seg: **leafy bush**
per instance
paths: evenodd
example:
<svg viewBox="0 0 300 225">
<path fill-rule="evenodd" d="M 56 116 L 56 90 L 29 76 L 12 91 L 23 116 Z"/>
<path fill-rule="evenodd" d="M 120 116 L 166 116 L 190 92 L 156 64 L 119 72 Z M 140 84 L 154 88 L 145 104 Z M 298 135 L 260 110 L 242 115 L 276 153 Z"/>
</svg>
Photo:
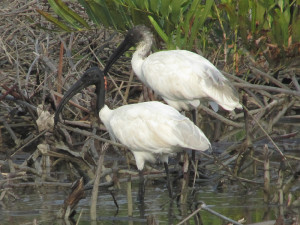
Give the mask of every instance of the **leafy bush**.
<svg viewBox="0 0 300 225">
<path fill-rule="evenodd" d="M 223 18 L 228 20 L 231 29 L 237 30 L 243 42 L 245 47 L 255 52 L 260 49 L 262 52 L 269 48 L 274 48 L 278 50 L 277 53 L 284 53 L 289 51 L 293 45 L 299 45 L 300 41 L 300 21 L 299 6 L 298 4 L 300 1 L 270 0 L 265 1 L 261 0 L 240 1 L 236 0 L 222 0 L 220 6 L 224 13 Z M 277 55 L 273 55 L 272 57 L 277 57 Z"/>
<path fill-rule="evenodd" d="M 269 57 L 279 57 L 287 53 L 294 54 L 298 54 L 299 50 L 294 46 L 298 46 L 300 42 L 300 28 L 299 0 L 290 1 L 280 0 L 251 0 L 247 1 L 229 0 L 221 0 L 217 6 L 213 0 L 202 1 L 198 0 L 78 0 L 94 24 L 108 27 L 112 27 L 117 30 L 123 31 L 137 24 L 145 24 L 149 26 L 153 26 L 159 37 L 166 43 L 166 48 L 171 49 L 178 48 L 191 50 L 195 48 L 199 49 L 199 42 L 202 49 L 205 48 L 207 41 L 207 35 L 213 33 L 220 39 L 224 38 L 227 43 L 236 45 L 238 39 L 241 39 L 245 46 L 255 54 L 260 53 L 269 53 Z M 47 0 L 54 11 L 63 21 L 57 19 L 44 11 L 38 10 L 42 15 L 62 29 L 68 32 L 76 30 L 90 29 L 89 25 L 79 14 L 72 10 L 61 0 Z"/>
</svg>

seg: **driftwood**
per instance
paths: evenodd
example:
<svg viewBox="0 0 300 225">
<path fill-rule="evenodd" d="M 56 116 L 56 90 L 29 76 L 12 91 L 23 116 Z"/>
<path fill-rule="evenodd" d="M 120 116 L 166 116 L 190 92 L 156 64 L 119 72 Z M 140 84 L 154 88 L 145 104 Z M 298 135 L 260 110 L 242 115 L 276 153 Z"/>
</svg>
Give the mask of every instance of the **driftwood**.
<svg viewBox="0 0 300 225">
<path fill-rule="evenodd" d="M 84 186 L 83 177 L 75 182 L 71 189 L 71 192 L 67 198 L 66 198 L 62 207 L 57 214 L 57 217 L 61 219 L 65 219 L 68 220 L 68 218 L 74 216 L 75 214 L 75 210 L 78 203 L 85 195 L 84 190 Z"/>
</svg>

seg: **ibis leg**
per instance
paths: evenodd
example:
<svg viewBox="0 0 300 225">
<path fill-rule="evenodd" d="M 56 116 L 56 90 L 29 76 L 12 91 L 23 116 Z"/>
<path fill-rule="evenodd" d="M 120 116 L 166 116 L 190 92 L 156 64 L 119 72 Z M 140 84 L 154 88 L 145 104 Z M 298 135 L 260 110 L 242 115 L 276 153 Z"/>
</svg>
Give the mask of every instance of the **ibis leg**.
<svg viewBox="0 0 300 225">
<path fill-rule="evenodd" d="M 195 125 L 197 126 L 197 109 L 196 108 L 191 110 L 192 115 L 192 119 Z"/>
<path fill-rule="evenodd" d="M 197 109 L 192 109 L 191 114 L 192 112 L 192 119 L 195 125 L 197 126 Z M 194 163 L 196 158 L 195 156 L 195 152 L 196 153 L 193 149 L 192 154 L 192 159 Z"/>
<path fill-rule="evenodd" d="M 164 164 L 164 165 L 167 178 L 167 186 L 169 194 L 169 197 L 172 198 L 172 186 L 171 184 L 169 172 L 168 165 L 165 161 Z"/>
<path fill-rule="evenodd" d="M 145 185 L 143 171 L 139 171 L 139 186 L 138 197 L 138 201 L 140 202 L 144 202 L 145 189 Z"/>
</svg>

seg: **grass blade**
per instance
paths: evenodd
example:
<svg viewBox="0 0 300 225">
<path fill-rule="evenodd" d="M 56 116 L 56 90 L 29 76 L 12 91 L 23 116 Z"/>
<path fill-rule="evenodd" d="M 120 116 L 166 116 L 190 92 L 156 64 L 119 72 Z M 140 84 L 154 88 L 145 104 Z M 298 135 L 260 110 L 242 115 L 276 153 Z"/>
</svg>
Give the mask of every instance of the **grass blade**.
<svg viewBox="0 0 300 225">
<path fill-rule="evenodd" d="M 166 18 L 168 17 L 170 12 L 170 8 L 169 8 L 171 0 L 162 0 L 161 2 L 161 6 L 160 11 L 161 15 Z"/>
<path fill-rule="evenodd" d="M 165 43 L 169 43 L 169 39 L 166 33 L 164 33 L 164 31 L 162 29 L 154 19 L 152 16 L 148 16 L 149 19 L 154 28 L 159 35 L 163 40 Z"/>
<path fill-rule="evenodd" d="M 59 27 L 63 30 L 67 31 L 68 32 L 72 32 L 72 29 L 70 28 L 66 25 L 60 21 L 59 20 L 48 13 L 38 9 L 36 9 L 37 12 L 43 16 L 49 21 L 53 23 Z"/>
<path fill-rule="evenodd" d="M 74 19 L 74 22 L 77 22 L 82 25 L 86 28 L 90 28 L 88 24 L 80 15 L 69 8 L 63 1 L 59 0 L 55 0 L 57 5 L 61 7 L 70 17 Z"/>
<path fill-rule="evenodd" d="M 74 28 L 78 30 L 82 29 L 81 28 L 75 19 L 71 16 L 66 8 L 68 8 L 65 4 L 60 1 L 62 0 L 48 0 L 49 3 L 51 7 L 54 11 L 54 12 L 68 23 Z"/>
</svg>

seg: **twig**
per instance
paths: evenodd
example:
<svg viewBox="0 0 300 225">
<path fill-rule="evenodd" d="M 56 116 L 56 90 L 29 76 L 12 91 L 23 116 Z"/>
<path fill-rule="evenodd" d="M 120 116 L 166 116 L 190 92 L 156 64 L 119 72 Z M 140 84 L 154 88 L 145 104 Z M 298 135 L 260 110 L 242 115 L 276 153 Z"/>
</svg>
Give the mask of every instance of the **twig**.
<svg viewBox="0 0 300 225">
<path fill-rule="evenodd" d="M 128 212 L 128 216 L 131 216 L 132 218 L 133 214 L 133 208 L 132 193 L 132 187 L 131 176 L 128 177 L 127 186 L 127 204 Z"/>
<path fill-rule="evenodd" d="M 82 215 L 84 209 L 82 208 L 78 217 L 77 222 L 76 220 L 76 225 L 78 225 Z"/>
<path fill-rule="evenodd" d="M 236 81 L 240 83 L 244 83 L 247 84 L 248 82 L 242 79 L 237 76 L 233 75 L 222 70 L 223 71 L 221 71 L 223 75 L 230 78 L 231 79 Z"/>
<path fill-rule="evenodd" d="M 26 75 L 25 82 L 25 88 L 28 89 L 28 85 L 29 77 L 33 68 L 33 67 L 38 61 L 40 57 L 38 54 L 37 54 L 35 58 L 31 64 Z M 40 52 L 38 50 L 39 41 L 40 40 L 36 39 L 35 44 L 35 51 L 36 53 Z"/>
<path fill-rule="evenodd" d="M 16 155 L 15 154 L 20 151 L 24 148 L 30 144 L 34 141 L 38 139 L 40 137 L 44 135 L 47 131 L 48 130 L 43 130 L 43 131 L 38 134 L 38 135 L 31 137 L 33 136 L 29 135 L 30 140 L 29 140 L 24 144 L 20 147 L 15 150 L 14 149 L 14 153 L 10 156 Z M 27 141 L 27 138 L 26 139 Z"/>
<path fill-rule="evenodd" d="M 277 99 L 273 100 L 267 105 L 262 108 L 252 110 L 251 109 L 248 113 L 252 115 L 256 113 L 260 113 L 262 114 L 261 116 L 265 115 L 264 114 L 263 112 L 267 111 L 267 110 L 269 111 L 276 106 L 283 103 L 285 100 L 286 99 L 282 98 L 278 100 Z M 233 117 L 234 119 L 239 118 L 243 116 L 243 113 L 239 113 L 241 114 L 237 114 Z"/>
<path fill-rule="evenodd" d="M 37 107 L 32 105 L 25 101 L 16 99 L 15 97 L 9 96 L 5 96 L 4 99 L 9 101 L 13 101 L 20 105 L 22 105 L 31 109 L 35 111 L 36 111 L 36 109 Z M 0 98 L 4 95 L 0 94 Z"/>
<path fill-rule="evenodd" d="M 62 92 L 62 75 L 63 63 L 64 45 L 62 41 L 60 45 L 59 62 L 57 76 L 57 92 L 61 94 Z"/>
<path fill-rule="evenodd" d="M 276 124 L 280 119 L 281 118 L 282 118 L 288 109 L 294 105 L 295 101 L 295 99 L 294 99 L 290 101 L 285 102 L 287 103 L 283 105 L 282 110 L 279 111 L 276 116 L 275 116 L 270 120 L 272 121 L 269 121 L 268 129 L 270 132 L 274 124 Z"/>
<path fill-rule="evenodd" d="M 258 106 L 262 107 L 265 105 L 263 103 L 257 95 L 253 92 L 248 89 L 243 90 L 250 95 L 251 97 L 252 95 L 252 98 L 256 101 L 253 103 L 260 105 Z"/>
<path fill-rule="evenodd" d="M 290 90 L 290 88 L 289 88 L 278 80 L 266 73 L 252 66 L 250 66 L 250 69 L 255 73 L 259 74 L 259 75 L 264 77 L 266 78 L 276 85 L 280 87 L 285 89 Z"/>
<path fill-rule="evenodd" d="M 98 160 L 98 163 L 97 167 L 96 174 L 93 187 L 91 198 L 91 207 L 90 212 L 91 220 L 94 221 L 96 220 L 96 207 L 98 195 L 98 189 L 100 181 L 101 174 L 104 158 L 104 154 L 107 149 L 109 145 L 110 144 L 106 143 L 102 146 L 100 156 Z"/>
<path fill-rule="evenodd" d="M 52 60 L 47 57 L 48 56 L 43 55 L 39 55 L 40 59 L 42 59 L 42 60 L 45 64 L 51 71 L 52 73 L 56 74 L 58 70 L 57 67 Z"/>
<path fill-rule="evenodd" d="M 69 195 L 65 200 L 60 210 L 58 211 L 57 216 L 59 218 L 61 218 L 68 219 L 68 218 L 73 216 L 75 208 L 80 200 L 85 197 L 84 189 L 84 185 L 83 178 L 80 178 L 80 179 L 76 181 L 72 187 L 72 191 Z"/>
<path fill-rule="evenodd" d="M 230 120 L 224 117 L 219 114 L 218 114 L 212 110 L 202 105 L 200 105 L 199 108 L 204 111 L 210 115 L 223 122 L 227 124 L 228 125 L 234 126 L 235 127 L 240 128 L 244 127 L 244 124 L 242 123 L 237 123 Z"/>
<path fill-rule="evenodd" d="M 66 129 L 86 136 L 92 137 L 100 141 L 106 142 L 110 144 L 114 145 L 118 147 L 124 148 L 128 148 L 126 146 L 115 142 L 104 138 L 99 137 L 99 136 L 92 133 L 84 130 L 80 130 L 79 128 L 75 128 L 68 126 L 65 125 L 61 123 L 59 123 L 59 127 L 60 126 Z"/>
<path fill-rule="evenodd" d="M 216 4 L 213 4 L 214 7 L 217 14 L 218 20 L 220 24 L 223 34 L 223 38 L 224 50 L 224 56 L 225 64 L 227 64 L 227 41 L 226 34 L 222 21 L 221 17 L 220 19 L 220 14 L 218 8 Z"/>
<path fill-rule="evenodd" d="M 75 70 L 73 61 L 72 60 L 72 51 L 71 53 L 73 43 L 74 35 L 73 31 L 72 33 L 70 33 L 69 43 L 68 47 L 66 43 L 60 35 L 59 34 L 59 38 L 61 42 L 62 43 L 65 50 L 65 55 L 68 60 L 70 68 L 73 70 Z"/>
<path fill-rule="evenodd" d="M 19 66 L 20 66 L 19 59 L 18 47 L 15 38 L 14 41 L 16 49 L 15 52 L 16 54 L 15 65 L 17 77 L 17 79 L 19 90 L 22 90 L 21 85 L 20 73 Z"/>
<path fill-rule="evenodd" d="M 32 1 L 27 3 L 16 10 L 3 13 L 0 14 L 1 17 L 6 16 L 14 16 L 23 12 L 32 11 L 32 9 L 28 6 L 35 5 L 36 5 L 37 1 L 38 0 L 34 0 Z"/>
<path fill-rule="evenodd" d="M 124 97 L 123 93 L 121 92 L 121 88 L 117 85 L 113 78 L 110 74 L 111 73 L 107 73 L 107 74 L 114 85 L 117 89 L 118 92 L 122 99 L 125 104 L 127 104 L 127 102 L 125 98 Z M 102 64 L 96 56 L 93 50 L 90 48 L 91 51 L 96 58 L 99 64 L 104 68 L 103 64 Z"/>
<path fill-rule="evenodd" d="M 294 74 L 290 77 L 292 77 L 292 81 L 293 81 L 295 88 L 296 86 L 297 91 L 299 91 L 300 93 L 300 86 L 296 78 L 295 74 Z"/>
<path fill-rule="evenodd" d="M 189 157 L 187 153 L 187 152 L 184 153 L 183 168 L 183 177 L 181 186 L 180 201 L 181 204 L 185 204 L 187 200 L 188 194 L 188 186 L 190 170 L 189 161 Z"/>
<path fill-rule="evenodd" d="M 160 178 L 165 178 L 165 174 L 166 173 L 162 172 L 159 174 L 144 174 L 144 178 L 148 180 Z M 113 185 L 113 180 L 106 182 L 99 183 L 99 187 L 109 187 Z M 133 173 L 135 176 L 132 175 L 131 177 L 131 181 L 136 181 L 140 179 L 137 172 L 133 172 Z M 118 179 L 119 184 L 120 183 L 123 183 L 128 182 L 128 178 L 121 178 L 123 179 Z M 91 184 L 89 183 L 85 186 L 85 190 L 91 190 L 92 188 Z"/>
<path fill-rule="evenodd" d="M 268 145 L 265 144 L 264 149 L 264 187 L 263 191 L 264 193 L 264 202 L 267 203 L 269 202 L 270 194 L 270 167 L 269 156 L 269 152 Z"/>
<path fill-rule="evenodd" d="M 38 176 L 40 177 L 44 174 L 40 174 L 37 170 L 30 167 L 25 166 L 16 164 L 17 163 L 12 163 L 12 166 L 17 169 L 29 172 Z M 51 177 L 48 176 L 47 175 L 46 180 L 54 182 L 57 182 L 57 180 Z M 0 165 L 8 165 L 8 162 L 1 160 L 0 161 Z"/>
<path fill-rule="evenodd" d="M 280 154 L 283 158 L 285 160 L 287 160 L 283 153 L 282 152 L 279 148 L 278 146 L 266 131 L 258 121 L 253 115 L 249 114 L 260 128 L 265 134 L 274 146 L 275 148 Z M 243 108 L 249 112 L 250 111 L 246 108 L 248 107 L 243 106 L 245 107 Z M 291 169 L 293 170 L 290 164 L 288 163 Z"/>
<path fill-rule="evenodd" d="M 291 188 L 295 183 L 299 182 L 300 174 L 300 164 L 298 164 L 298 165 L 295 170 L 295 171 L 289 179 L 284 182 L 283 187 L 283 193 L 286 194 L 289 192 Z"/>
<path fill-rule="evenodd" d="M 196 214 L 201 210 L 203 209 L 203 210 L 207 211 L 212 214 L 224 220 L 236 225 L 242 225 L 242 224 L 227 217 L 207 207 L 205 203 L 203 202 L 200 207 L 187 217 L 179 223 L 176 225 L 180 225 L 186 222 L 192 217 Z"/>
<path fill-rule="evenodd" d="M 3 124 L 6 129 L 9 133 L 11 137 L 14 141 L 17 147 L 18 146 L 19 146 L 21 142 L 22 141 L 18 138 L 16 136 L 14 132 L 9 125 L 3 118 L 4 117 L 0 117 L 0 120 Z"/>
<path fill-rule="evenodd" d="M 89 110 L 84 107 L 83 107 L 80 105 L 71 100 L 67 102 L 71 103 L 70 104 L 85 112 L 89 113 L 91 111 Z M 58 97 L 62 98 L 63 96 L 63 95 L 57 92 L 53 91 L 51 91 L 52 94 Z"/>
<path fill-rule="evenodd" d="M 200 154 L 210 159 L 213 159 L 215 163 L 221 166 L 220 170 L 224 168 L 224 169 L 230 174 L 226 176 L 230 176 L 236 179 L 237 179 L 237 180 L 241 185 L 242 186 L 245 188 L 247 188 L 242 182 L 243 179 L 234 174 L 230 168 L 231 167 L 229 167 L 224 163 L 222 163 L 220 159 L 212 155 L 212 156 L 209 155 L 201 151 L 199 151 Z M 231 158 L 236 157 L 238 156 L 234 156 Z"/>
<path fill-rule="evenodd" d="M 15 84 L 10 88 L 8 87 L 4 84 L 2 84 L 1 87 L 7 91 L 7 92 L 0 96 L 0 101 L 2 101 L 8 94 L 9 96 L 9 94 L 18 99 L 19 98 L 21 98 L 19 94 L 15 92 L 16 88 L 17 88 L 17 84 Z"/>
<path fill-rule="evenodd" d="M 128 82 L 128 84 L 125 91 L 124 96 L 124 98 L 126 101 L 123 101 L 123 105 L 124 104 L 126 103 L 128 98 L 130 89 L 134 75 L 134 74 L 133 70 L 131 70 Z"/>
<path fill-rule="evenodd" d="M 64 124 L 68 125 L 75 126 L 83 128 L 90 129 L 92 125 L 91 126 L 91 122 L 87 120 L 85 121 L 81 120 L 77 121 L 69 120 L 64 120 Z M 107 131 L 106 127 L 102 124 L 100 124 L 97 128 L 98 130 Z"/>
<path fill-rule="evenodd" d="M 242 225 L 242 224 L 227 217 L 222 215 L 206 206 L 206 204 L 204 203 L 202 203 L 201 206 L 202 209 L 211 213 L 212 214 L 217 216 L 224 220 L 232 223 L 233 224 L 238 225 Z"/>
<path fill-rule="evenodd" d="M 263 85 L 259 85 L 247 83 L 234 83 L 234 86 L 241 88 L 249 88 L 253 89 L 262 90 L 270 91 L 287 94 L 287 95 L 291 95 L 295 96 L 300 97 L 300 91 L 296 91 L 280 88 L 267 86 Z"/>
</svg>

